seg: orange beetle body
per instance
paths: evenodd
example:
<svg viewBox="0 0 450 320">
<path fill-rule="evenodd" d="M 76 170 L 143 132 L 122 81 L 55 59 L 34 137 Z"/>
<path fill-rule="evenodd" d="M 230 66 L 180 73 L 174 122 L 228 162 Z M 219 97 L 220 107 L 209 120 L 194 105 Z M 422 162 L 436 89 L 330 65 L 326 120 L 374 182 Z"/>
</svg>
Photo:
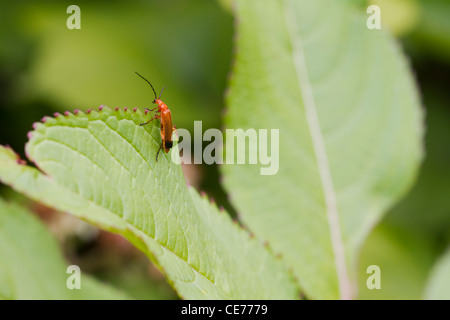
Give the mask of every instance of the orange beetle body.
<svg viewBox="0 0 450 320">
<path fill-rule="evenodd" d="M 159 115 L 156 115 L 155 119 L 161 119 L 160 126 L 161 137 L 164 144 L 163 145 L 165 152 L 168 153 L 173 145 L 172 134 L 175 129 L 172 125 L 172 121 L 171 112 L 165 103 L 159 99 L 156 99 L 154 103 L 158 104 L 158 111 Z"/>
<path fill-rule="evenodd" d="M 160 151 L 164 146 L 164 150 L 167 154 L 173 146 L 172 135 L 176 128 L 172 124 L 172 119 L 171 112 L 168 107 L 160 98 L 163 90 L 158 98 L 154 89 L 150 82 L 138 73 L 135 73 L 148 83 L 149 83 L 153 90 L 155 94 L 155 98 L 152 103 L 158 104 L 156 105 L 158 106 L 152 109 L 145 108 L 146 110 L 151 111 L 157 110 L 153 118 L 152 118 L 147 122 L 140 124 L 141 126 L 149 123 L 155 119 L 160 119 L 160 131 L 162 142 L 158 151 L 156 155 L 156 161 L 158 161 L 158 156 Z"/>
</svg>

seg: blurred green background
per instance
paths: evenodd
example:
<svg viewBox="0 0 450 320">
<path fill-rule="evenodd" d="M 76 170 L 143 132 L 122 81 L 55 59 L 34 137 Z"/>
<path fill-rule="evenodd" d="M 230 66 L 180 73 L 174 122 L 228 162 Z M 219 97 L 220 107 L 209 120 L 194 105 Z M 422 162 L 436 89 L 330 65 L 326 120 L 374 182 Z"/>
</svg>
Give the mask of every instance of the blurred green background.
<svg viewBox="0 0 450 320">
<path fill-rule="evenodd" d="M 110 1 L 89 2 L 43 1 L 0 2 L 0 144 L 8 144 L 24 157 L 24 145 L 33 122 L 38 121 L 44 116 L 68 110 L 95 108 L 101 105 L 124 108 L 148 107 L 153 99 L 151 88 L 133 73 L 137 71 L 150 79 L 157 91 L 166 86 L 163 98 L 173 112 L 174 125 L 192 131 L 194 120 L 203 120 L 203 128 L 221 128 L 227 80 L 232 65 L 233 47 L 233 19 L 228 1 L 196 0 Z M 410 61 L 420 89 L 426 111 L 426 158 L 415 186 L 407 196 L 389 212 L 367 241 L 361 256 L 359 288 L 361 298 L 421 298 L 431 267 L 450 242 L 450 67 L 450 0 L 374 0 L 370 1 L 355 1 L 364 5 L 377 4 L 382 8 L 382 28 L 389 28 L 401 42 Z M 148 259 L 121 238 L 101 231 L 34 203 L 1 186 L 0 197 L 28 204 L 55 231 L 70 261 L 80 265 L 81 269 L 117 286 L 136 298 L 167 299 L 177 297 L 157 270 L 149 264 Z M 234 213 L 220 184 L 220 177 L 215 166 L 190 166 L 185 167 L 185 175 L 191 184 L 211 195 L 217 203 Z M 378 264 L 382 271 L 382 291 L 369 291 L 365 286 L 365 265 Z M 81 30 L 69 30 L 66 26 L 67 6 L 77 4 L 81 10 Z"/>
</svg>

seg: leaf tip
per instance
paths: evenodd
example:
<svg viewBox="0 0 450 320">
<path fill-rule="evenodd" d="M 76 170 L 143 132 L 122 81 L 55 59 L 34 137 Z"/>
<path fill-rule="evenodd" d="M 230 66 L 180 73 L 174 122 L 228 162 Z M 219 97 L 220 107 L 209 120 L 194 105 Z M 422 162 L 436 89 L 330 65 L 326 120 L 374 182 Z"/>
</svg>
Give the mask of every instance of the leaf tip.
<svg viewBox="0 0 450 320">
<path fill-rule="evenodd" d="M 88 114 L 90 114 L 92 111 L 92 109 L 89 109 L 85 112 Z"/>
<path fill-rule="evenodd" d="M 76 109 L 72 112 L 76 115 L 78 115 L 79 111 L 79 109 Z"/>
<path fill-rule="evenodd" d="M 136 107 L 134 108 L 133 109 L 134 114 L 137 110 L 137 107 Z"/>
<path fill-rule="evenodd" d="M 60 115 L 60 113 L 56 112 L 53 114 L 54 118 L 58 118 Z"/>
<path fill-rule="evenodd" d="M 71 114 L 70 113 L 69 111 L 65 111 L 64 114 L 65 117 L 67 117 Z"/>
<path fill-rule="evenodd" d="M 128 108 L 126 106 L 123 110 L 126 112 L 127 112 Z"/>
<path fill-rule="evenodd" d="M 7 144 L 3 147 L 10 151 L 14 155 L 16 163 L 20 165 L 25 165 L 26 163 L 26 161 L 22 159 L 21 158 L 19 154 L 8 144 Z"/>
</svg>

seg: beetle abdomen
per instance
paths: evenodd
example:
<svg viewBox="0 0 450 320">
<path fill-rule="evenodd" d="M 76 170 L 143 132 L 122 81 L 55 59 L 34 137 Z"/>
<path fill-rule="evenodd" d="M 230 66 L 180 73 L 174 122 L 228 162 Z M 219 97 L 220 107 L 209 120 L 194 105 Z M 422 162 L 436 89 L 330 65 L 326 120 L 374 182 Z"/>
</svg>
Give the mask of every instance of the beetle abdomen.
<svg viewBox="0 0 450 320">
<path fill-rule="evenodd" d="M 173 144 L 173 142 L 171 141 L 165 141 L 165 149 L 167 150 L 172 148 Z"/>
</svg>

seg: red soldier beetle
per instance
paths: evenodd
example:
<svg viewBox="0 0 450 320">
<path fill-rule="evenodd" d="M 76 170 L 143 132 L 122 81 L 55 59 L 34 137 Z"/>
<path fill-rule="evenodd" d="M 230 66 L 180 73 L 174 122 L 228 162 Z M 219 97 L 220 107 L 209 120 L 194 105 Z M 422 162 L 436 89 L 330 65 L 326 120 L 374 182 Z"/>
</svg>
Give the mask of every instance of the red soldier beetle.
<svg viewBox="0 0 450 320">
<path fill-rule="evenodd" d="M 158 156 L 163 146 L 165 152 L 168 153 L 173 146 L 172 134 L 175 130 L 175 128 L 172 124 L 171 112 L 166 104 L 160 99 L 164 88 L 161 91 L 159 98 L 156 94 L 156 92 L 152 84 L 145 78 L 141 75 L 135 71 L 136 74 L 148 83 L 151 87 L 155 95 L 155 99 L 151 102 L 158 105 L 154 109 L 145 108 L 146 110 L 151 111 L 157 110 L 153 118 L 146 122 L 140 124 L 141 126 L 149 123 L 155 119 L 160 119 L 160 130 L 162 142 L 158 151 L 156 155 L 156 161 L 158 161 Z"/>
</svg>

